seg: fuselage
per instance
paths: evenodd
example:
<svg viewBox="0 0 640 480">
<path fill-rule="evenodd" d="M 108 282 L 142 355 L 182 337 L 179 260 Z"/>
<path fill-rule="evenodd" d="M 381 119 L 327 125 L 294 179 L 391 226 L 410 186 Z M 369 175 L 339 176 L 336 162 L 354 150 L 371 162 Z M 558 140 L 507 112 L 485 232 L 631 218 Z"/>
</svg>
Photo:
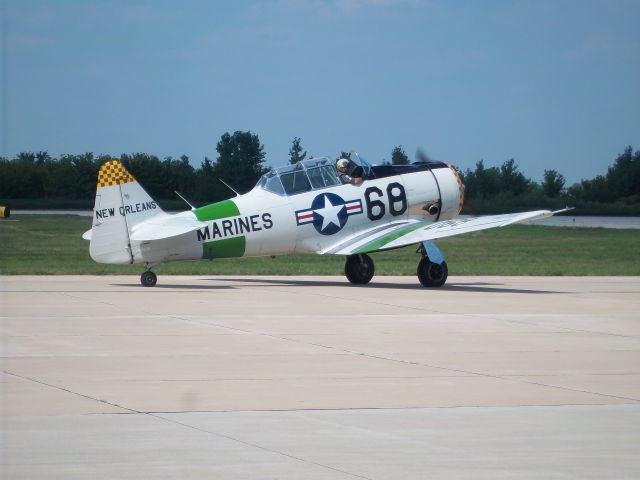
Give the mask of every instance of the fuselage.
<svg viewBox="0 0 640 480">
<path fill-rule="evenodd" d="M 442 162 L 429 165 L 392 166 L 372 167 L 369 177 L 360 184 L 333 184 L 328 180 L 314 179 L 314 167 L 294 172 L 298 177 L 291 180 L 283 174 L 278 179 L 271 175 L 246 194 L 172 216 L 177 219 L 201 222 L 201 229 L 160 240 L 131 242 L 132 262 L 153 264 L 174 260 L 252 256 L 273 256 L 297 253 L 318 253 L 359 232 L 392 222 L 412 218 L 429 221 L 447 220 L 457 217 L 462 206 L 464 187 L 456 171 Z"/>
</svg>

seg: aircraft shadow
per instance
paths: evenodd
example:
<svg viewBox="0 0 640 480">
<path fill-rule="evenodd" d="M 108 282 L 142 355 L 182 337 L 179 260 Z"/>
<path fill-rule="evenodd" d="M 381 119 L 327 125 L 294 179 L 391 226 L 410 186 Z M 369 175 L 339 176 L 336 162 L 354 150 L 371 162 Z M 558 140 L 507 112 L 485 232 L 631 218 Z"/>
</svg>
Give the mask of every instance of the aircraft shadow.
<svg viewBox="0 0 640 480">
<path fill-rule="evenodd" d="M 236 289 L 237 287 L 226 285 L 199 285 L 193 284 L 189 285 L 179 284 L 178 285 L 174 284 L 162 284 L 158 283 L 155 287 L 150 288 L 171 289 L 198 290 L 217 290 L 232 289 Z M 131 283 L 125 284 L 121 283 L 119 284 L 111 284 L 112 286 L 127 287 L 135 287 L 146 288 L 138 283 Z"/>
<path fill-rule="evenodd" d="M 318 280 L 282 279 L 237 278 L 226 277 L 227 278 L 207 279 L 210 281 L 230 281 L 257 284 L 264 287 L 277 286 L 293 286 L 310 287 L 333 286 L 353 288 L 372 288 L 414 290 L 427 290 L 417 283 L 417 279 L 415 285 L 407 284 L 400 284 L 376 281 L 375 279 L 369 285 L 352 285 L 348 281 Z M 536 290 L 510 288 L 499 288 L 505 284 L 484 282 L 467 282 L 463 283 L 451 283 L 432 291 L 471 292 L 535 294 L 564 294 L 569 292 L 556 291 Z"/>
<path fill-rule="evenodd" d="M 452 283 L 441 287 L 441 290 L 461 292 L 484 292 L 507 293 L 532 294 L 566 294 L 570 292 L 558 291 L 534 290 L 527 289 L 507 288 L 497 288 L 491 287 L 473 286 L 476 284 Z M 498 283 L 493 285 L 499 285 Z"/>
</svg>

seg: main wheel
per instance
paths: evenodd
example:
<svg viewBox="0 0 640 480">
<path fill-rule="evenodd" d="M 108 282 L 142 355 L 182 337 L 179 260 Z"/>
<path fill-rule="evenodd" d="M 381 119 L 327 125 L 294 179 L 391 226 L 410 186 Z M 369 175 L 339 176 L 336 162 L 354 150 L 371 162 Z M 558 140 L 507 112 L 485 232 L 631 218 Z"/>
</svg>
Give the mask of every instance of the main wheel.
<svg viewBox="0 0 640 480">
<path fill-rule="evenodd" d="M 354 284 L 368 284 L 374 275 L 374 262 L 367 254 L 360 254 L 358 255 L 352 255 L 347 257 L 345 265 L 345 275 L 350 282 Z"/>
<path fill-rule="evenodd" d="M 419 262 L 417 270 L 417 275 L 421 284 L 425 287 L 441 287 L 446 282 L 448 275 L 448 268 L 446 262 L 444 261 L 440 264 L 433 263 L 426 257 Z"/>
<path fill-rule="evenodd" d="M 146 271 L 141 275 L 140 280 L 142 285 L 146 287 L 152 287 L 156 285 L 157 281 L 157 277 L 155 273 L 149 270 L 150 271 Z"/>
</svg>

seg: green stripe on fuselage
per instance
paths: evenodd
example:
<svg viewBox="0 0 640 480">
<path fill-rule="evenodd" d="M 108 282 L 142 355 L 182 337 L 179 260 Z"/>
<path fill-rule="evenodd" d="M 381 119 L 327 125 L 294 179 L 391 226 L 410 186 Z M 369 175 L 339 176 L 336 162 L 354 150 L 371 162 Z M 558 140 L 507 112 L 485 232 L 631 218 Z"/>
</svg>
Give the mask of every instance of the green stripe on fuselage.
<svg viewBox="0 0 640 480">
<path fill-rule="evenodd" d="M 381 249 L 389 243 L 396 239 L 401 237 L 409 233 L 422 227 L 425 227 L 425 223 L 417 223 L 419 224 L 414 224 L 403 227 L 393 232 L 383 236 L 369 243 L 364 245 L 358 249 L 355 253 L 367 253 L 374 252 Z"/>
<path fill-rule="evenodd" d="M 221 219 L 240 215 L 240 212 L 236 204 L 231 200 L 225 200 L 223 201 L 208 205 L 193 210 L 193 212 L 199 221 L 209 221 Z"/>
<path fill-rule="evenodd" d="M 203 258 L 212 259 L 217 258 L 240 257 L 244 256 L 246 245 L 246 239 L 244 235 L 235 237 L 218 240 L 210 241 L 203 243 Z M 192 211 L 199 221 L 207 222 L 219 220 L 237 216 L 241 213 L 233 200 L 226 200 L 198 208 Z"/>
<path fill-rule="evenodd" d="M 208 242 L 203 244 L 203 258 L 212 259 L 218 258 L 241 257 L 245 254 L 246 242 L 245 236 L 240 236 L 231 238 Z"/>
</svg>

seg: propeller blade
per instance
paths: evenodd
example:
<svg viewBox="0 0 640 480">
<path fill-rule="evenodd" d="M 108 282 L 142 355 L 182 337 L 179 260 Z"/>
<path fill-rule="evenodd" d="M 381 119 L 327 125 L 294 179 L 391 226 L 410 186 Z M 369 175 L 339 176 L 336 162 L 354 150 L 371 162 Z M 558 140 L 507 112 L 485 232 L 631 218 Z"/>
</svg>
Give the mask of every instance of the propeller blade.
<svg viewBox="0 0 640 480">
<path fill-rule="evenodd" d="M 418 162 L 425 163 L 432 163 L 433 161 L 419 146 L 416 152 L 416 157 L 418 160 Z"/>
</svg>

